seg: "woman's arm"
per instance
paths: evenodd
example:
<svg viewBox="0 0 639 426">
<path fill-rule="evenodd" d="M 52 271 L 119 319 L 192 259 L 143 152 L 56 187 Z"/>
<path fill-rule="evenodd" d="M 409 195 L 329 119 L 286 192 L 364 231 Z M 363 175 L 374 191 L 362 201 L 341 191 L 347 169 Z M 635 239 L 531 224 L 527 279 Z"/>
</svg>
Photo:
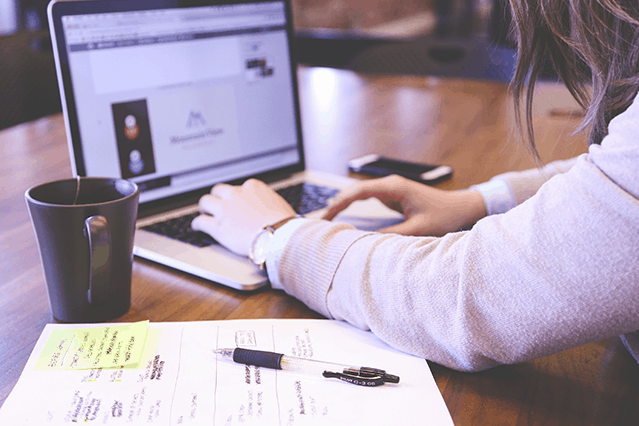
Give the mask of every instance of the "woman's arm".
<svg viewBox="0 0 639 426">
<path fill-rule="evenodd" d="M 576 162 L 578 158 L 567 159 L 569 160 L 556 161 L 548 164 L 541 168 L 536 168 L 518 172 L 508 172 L 494 177 L 487 182 L 470 187 L 471 190 L 477 190 L 481 195 L 484 201 L 485 207 L 489 215 L 503 213 L 520 204 L 534 195 L 545 182 L 552 177 L 558 174 L 564 173 L 569 170 Z"/>
<path fill-rule="evenodd" d="M 369 329 L 392 346 L 455 369 L 475 371 L 501 364 L 525 361 L 589 342 L 639 329 L 639 263 L 635 260 L 639 247 L 639 206 L 636 199 L 629 197 L 585 157 L 570 172 L 552 179 L 532 198 L 505 214 L 490 216 L 481 220 L 469 231 L 449 234 L 441 238 L 424 238 L 368 233 L 321 221 L 299 221 L 278 261 L 277 278 L 284 290 L 328 317 L 344 320 L 364 329 Z"/>
</svg>

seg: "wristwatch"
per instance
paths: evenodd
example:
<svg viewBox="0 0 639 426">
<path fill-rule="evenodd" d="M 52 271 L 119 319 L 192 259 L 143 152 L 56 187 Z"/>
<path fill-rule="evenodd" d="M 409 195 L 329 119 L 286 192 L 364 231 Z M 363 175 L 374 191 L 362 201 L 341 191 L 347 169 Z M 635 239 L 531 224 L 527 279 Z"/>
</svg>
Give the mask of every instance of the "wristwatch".
<svg viewBox="0 0 639 426">
<path fill-rule="evenodd" d="M 302 217 L 301 215 L 294 215 L 286 218 L 274 224 L 264 226 L 255 236 L 249 250 L 249 259 L 255 264 L 260 267 L 261 270 L 265 270 L 265 266 L 267 254 L 267 248 L 273 237 L 274 232 L 279 228 L 291 220 Z"/>
</svg>

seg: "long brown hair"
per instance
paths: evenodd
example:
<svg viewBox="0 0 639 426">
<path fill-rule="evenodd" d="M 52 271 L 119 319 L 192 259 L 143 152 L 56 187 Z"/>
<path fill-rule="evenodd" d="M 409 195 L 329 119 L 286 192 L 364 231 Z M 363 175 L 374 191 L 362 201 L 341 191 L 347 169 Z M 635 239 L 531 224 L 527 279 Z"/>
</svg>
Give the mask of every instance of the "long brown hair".
<svg viewBox="0 0 639 426">
<path fill-rule="evenodd" d="M 518 62 L 512 84 L 519 127 L 524 135 L 521 119 L 523 93 L 525 97 L 526 138 L 536 156 L 532 123 L 532 100 L 535 83 L 542 71 L 546 60 L 550 60 L 559 76 L 578 103 L 586 110 L 585 117 L 579 130 L 588 130 L 590 143 L 600 143 L 606 134 L 609 121 L 631 104 L 639 88 L 639 2 L 635 0 L 510 0 L 513 14 L 513 27 L 518 40 Z"/>
</svg>

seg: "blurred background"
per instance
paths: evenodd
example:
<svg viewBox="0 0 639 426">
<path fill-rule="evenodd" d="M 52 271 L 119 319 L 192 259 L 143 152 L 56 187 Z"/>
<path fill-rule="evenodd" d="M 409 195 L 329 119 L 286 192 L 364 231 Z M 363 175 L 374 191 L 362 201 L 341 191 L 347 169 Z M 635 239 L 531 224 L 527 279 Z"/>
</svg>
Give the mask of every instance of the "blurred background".
<svg viewBox="0 0 639 426">
<path fill-rule="evenodd" d="M 0 0 L 0 129 L 55 113 L 61 110 L 59 95 L 46 17 L 47 0 Z"/>
<path fill-rule="evenodd" d="M 487 0 L 293 0 L 294 21 L 297 28 L 323 28 L 343 30 L 352 30 L 373 35 L 393 37 L 445 36 L 506 37 L 506 32 L 496 34 L 501 28 L 508 29 L 499 22 L 495 22 L 493 14 L 503 15 L 504 9 L 501 1 Z"/>
<path fill-rule="evenodd" d="M 513 44 L 508 35 L 510 16 L 504 0 L 291 0 L 296 34 L 294 50 L 298 60 L 302 64 L 350 69 L 360 72 L 457 76 L 471 78 L 509 80 L 514 62 Z M 47 0 L 0 0 L 0 129 L 59 112 L 61 109 L 46 15 Z"/>
</svg>

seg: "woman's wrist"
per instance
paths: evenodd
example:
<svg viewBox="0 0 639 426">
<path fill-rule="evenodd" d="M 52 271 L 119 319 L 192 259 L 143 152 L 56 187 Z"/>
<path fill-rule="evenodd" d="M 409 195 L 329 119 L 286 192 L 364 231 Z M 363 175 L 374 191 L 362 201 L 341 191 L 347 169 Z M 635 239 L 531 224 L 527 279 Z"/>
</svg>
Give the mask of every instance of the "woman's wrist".
<svg viewBox="0 0 639 426">
<path fill-rule="evenodd" d="M 457 195 L 459 198 L 459 205 L 464 213 L 461 217 L 461 222 L 458 227 L 461 229 L 470 229 L 475 223 L 488 215 L 485 203 L 481 193 L 477 190 L 469 189 L 468 190 L 458 191 Z"/>
<path fill-rule="evenodd" d="M 266 262 L 265 267 L 272 287 L 276 289 L 283 289 L 283 287 L 279 277 L 278 270 L 279 262 L 281 258 L 283 251 L 291 237 L 299 227 L 309 220 L 301 217 L 292 219 L 275 231 L 266 251 Z"/>
<path fill-rule="evenodd" d="M 262 269 L 265 269 L 266 255 L 274 235 L 275 231 L 285 224 L 289 221 L 303 216 L 297 214 L 283 218 L 274 223 L 265 225 L 256 233 L 248 250 L 248 255 L 250 260 Z"/>
</svg>

